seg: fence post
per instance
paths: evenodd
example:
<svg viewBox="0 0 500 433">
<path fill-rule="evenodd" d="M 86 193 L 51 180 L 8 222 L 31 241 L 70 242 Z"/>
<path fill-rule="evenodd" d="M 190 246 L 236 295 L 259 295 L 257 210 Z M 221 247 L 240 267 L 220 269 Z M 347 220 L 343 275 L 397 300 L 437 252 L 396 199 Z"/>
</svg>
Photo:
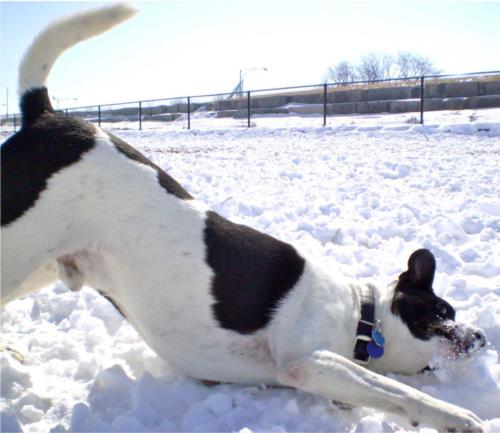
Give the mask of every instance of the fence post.
<svg viewBox="0 0 500 433">
<path fill-rule="evenodd" d="M 250 127 L 251 105 L 251 100 L 250 91 L 247 91 L 247 126 Z"/>
<path fill-rule="evenodd" d="M 13 118 L 14 131 L 15 133 L 17 128 L 16 121 L 16 113 L 15 115 L 14 113 Z"/>
<path fill-rule="evenodd" d="M 138 112 L 139 118 L 139 130 L 142 130 L 142 101 L 139 101 L 139 114 Z"/>
<path fill-rule="evenodd" d="M 324 83 L 323 88 L 323 126 L 326 126 L 327 106 L 327 83 Z"/>
<path fill-rule="evenodd" d="M 188 97 L 187 100 L 187 114 L 188 124 L 187 129 L 189 130 L 191 125 L 190 124 L 191 103 L 191 97 Z"/>
<path fill-rule="evenodd" d="M 68 117 L 68 109 L 65 109 L 65 116 Z"/>
<path fill-rule="evenodd" d="M 99 104 L 98 109 L 98 125 L 100 128 L 101 124 L 101 107 Z"/>
<path fill-rule="evenodd" d="M 424 120 L 424 79 L 425 79 L 424 75 L 422 75 L 420 81 L 420 124 L 422 124 L 423 126 Z"/>
</svg>

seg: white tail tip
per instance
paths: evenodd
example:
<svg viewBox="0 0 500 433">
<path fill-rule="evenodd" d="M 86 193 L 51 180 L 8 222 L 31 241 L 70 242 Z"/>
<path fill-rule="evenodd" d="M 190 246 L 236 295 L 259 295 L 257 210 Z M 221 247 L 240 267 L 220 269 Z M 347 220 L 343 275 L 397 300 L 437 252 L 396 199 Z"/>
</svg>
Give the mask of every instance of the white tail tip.
<svg viewBox="0 0 500 433">
<path fill-rule="evenodd" d="M 109 6 L 82 12 L 62 19 L 51 24 L 37 36 L 25 54 L 21 62 L 19 72 L 19 95 L 21 96 L 32 89 L 46 87 L 47 78 L 53 65 L 59 56 L 66 50 L 79 42 L 102 33 L 133 16 L 138 11 L 132 5 L 121 3 L 117 3 Z"/>
</svg>

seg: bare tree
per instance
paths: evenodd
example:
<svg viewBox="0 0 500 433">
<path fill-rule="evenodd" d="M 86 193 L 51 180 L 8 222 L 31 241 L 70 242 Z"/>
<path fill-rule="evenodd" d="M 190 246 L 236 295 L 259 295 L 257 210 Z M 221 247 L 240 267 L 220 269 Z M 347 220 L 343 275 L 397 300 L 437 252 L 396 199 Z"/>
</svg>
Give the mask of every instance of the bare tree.
<svg viewBox="0 0 500 433">
<path fill-rule="evenodd" d="M 427 57 L 404 51 L 400 51 L 396 57 L 389 54 L 371 53 L 362 56 L 359 62 L 354 65 L 346 61 L 339 62 L 338 64 L 328 69 L 325 75 L 325 80 L 337 83 L 345 83 L 357 80 L 368 81 L 372 82 L 380 79 L 416 77 L 423 75 L 436 74 L 440 72 Z"/>
<path fill-rule="evenodd" d="M 393 78 L 397 75 L 396 70 L 394 57 L 388 54 L 385 54 L 381 55 L 381 60 L 382 74 L 383 74 L 382 78 L 387 79 Z"/>
<path fill-rule="evenodd" d="M 436 69 L 430 60 L 425 58 L 422 56 L 415 56 L 413 62 L 413 69 L 417 76 L 435 74 L 441 73 L 437 68 Z"/>
<path fill-rule="evenodd" d="M 338 63 L 338 64 L 334 66 L 329 68 L 325 77 L 325 81 L 330 81 L 341 84 L 351 82 L 356 80 L 356 76 L 355 69 L 352 64 L 346 61 L 343 61 Z"/>
<path fill-rule="evenodd" d="M 398 69 L 399 76 L 403 78 L 406 78 L 412 76 L 411 71 L 412 67 L 411 64 L 412 54 L 408 52 L 399 52 L 396 61 L 396 65 Z"/>
<path fill-rule="evenodd" d="M 400 77 L 404 78 L 421 76 L 423 75 L 436 74 L 440 72 L 433 64 L 432 61 L 420 55 L 418 55 L 408 52 L 399 52 L 395 63 L 397 67 L 398 71 Z"/>
<path fill-rule="evenodd" d="M 364 81 L 368 81 L 372 82 L 383 77 L 383 68 L 380 56 L 373 52 L 362 56 L 360 61 L 356 68 L 357 73 L 360 79 Z"/>
</svg>

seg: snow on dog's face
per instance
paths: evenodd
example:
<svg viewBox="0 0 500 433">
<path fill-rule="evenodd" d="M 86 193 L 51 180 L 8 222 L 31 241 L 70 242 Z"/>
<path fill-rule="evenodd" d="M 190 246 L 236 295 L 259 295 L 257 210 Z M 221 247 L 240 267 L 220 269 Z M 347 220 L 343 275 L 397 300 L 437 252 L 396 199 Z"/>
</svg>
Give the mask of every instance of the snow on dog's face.
<svg viewBox="0 0 500 433">
<path fill-rule="evenodd" d="M 449 359 L 456 359 L 466 357 L 477 351 L 486 344 L 485 336 L 479 329 L 469 325 L 455 322 L 455 310 L 449 303 L 435 294 L 432 287 L 436 265 L 435 258 L 429 250 L 421 249 L 411 255 L 408 264 L 408 270 L 402 273 L 399 278 L 392 301 L 391 311 L 401 319 L 408 328 L 412 336 L 420 340 L 428 341 L 436 337 L 440 340 L 438 347 L 439 353 L 434 355 L 442 356 Z"/>
</svg>

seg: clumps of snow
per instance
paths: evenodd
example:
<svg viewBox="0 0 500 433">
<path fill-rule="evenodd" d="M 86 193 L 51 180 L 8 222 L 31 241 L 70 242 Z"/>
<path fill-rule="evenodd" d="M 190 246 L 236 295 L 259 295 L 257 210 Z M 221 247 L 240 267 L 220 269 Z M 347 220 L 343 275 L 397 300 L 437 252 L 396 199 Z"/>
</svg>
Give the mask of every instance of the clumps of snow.
<svg viewBox="0 0 500 433">
<path fill-rule="evenodd" d="M 195 196 L 225 216 L 295 244 L 345 276 L 389 285 L 405 267 L 410 252 L 423 246 L 432 250 L 437 258 L 436 292 L 456 307 L 458 319 L 483 329 L 489 342 L 488 350 L 466 361 L 442 362 L 440 370 L 410 377 L 390 376 L 442 399 L 469 408 L 485 419 L 487 432 L 500 432 L 500 288 L 500 267 L 497 254 L 500 249 L 500 171 L 500 123 L 474 122 L 466 127 L 444 125 L 366 128 L 349 125 L 275 127 L 269 118 L 257 120 L 259 128 L 179 131 L 123 131 L 118 134 L 168 171 Z M 423 426 L 416 428 L 400 417 L 364 408 L 344 409 L 325 398 L 290 389 L 224 384 L 210 385 L 181 376 L 156 356 L 105 299 L 86 286 L 76 294 L 58 283 L 27 298 L 10 304 L 2 311 L 2 335 L 4 342 L 24 355 L 24 363 L 4 351 L 1 355 L 1 412 L 2 432 L 101 432 L 180 431 L 295 432 L 340 431 L 369 432 L 434 431 Z"/>
</svg>

